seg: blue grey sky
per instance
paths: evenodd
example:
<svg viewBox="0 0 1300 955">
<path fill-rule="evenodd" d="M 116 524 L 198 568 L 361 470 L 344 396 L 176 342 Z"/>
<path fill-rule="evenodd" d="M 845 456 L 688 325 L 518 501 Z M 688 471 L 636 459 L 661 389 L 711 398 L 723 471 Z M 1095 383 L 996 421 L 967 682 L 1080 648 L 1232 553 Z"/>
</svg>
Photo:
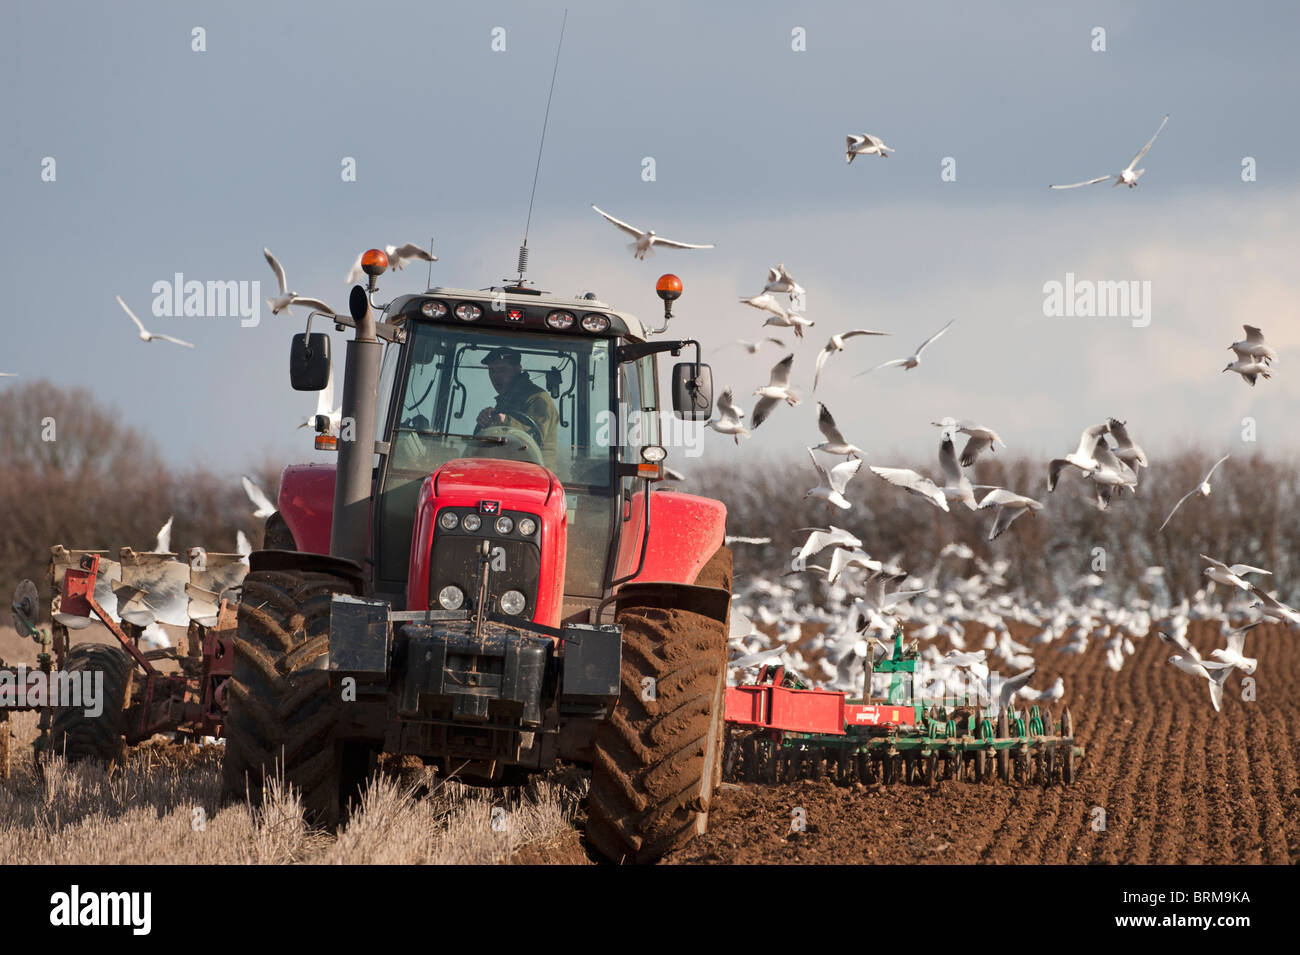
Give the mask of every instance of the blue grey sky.
<svg viewBox="0 0 1300 955">
<path fill-rule="evenodd" d="M 760 291 L 767 267 L 782 261 L 807 289 L 808 338 L 792 345 L 803 405 L 779 410 L 746 444 L 707 434 L 705 462 L 796 454 L 818 440 L 811 368 L 829 333 L 862 326 L 894 333 L 890 339 L 857 339 L 829 362 L 818 393 L 873 464 L 933 454 L 931 419 L 972 416 L 1000 431 L 1012 450 L 1054 456 L 1072 447 L 1084 426 L 1116 414 L 1150 451 L 1239 449 L 1242 417 L 1257 418 L 1260 449 L 1294 450 L 1300 379 L 1294 279 L 1300 255 L 1300 133 L 1291 121 L 1300 90 L 1294 50 L 1300 7 L 1288 3 L 886 4 L 661 3 L 571 3 L 531 233 L 532 280 L 558 292 L 593 290 L 616 307 L 655 319 L 654 278 L 672 270 L 687 284 L 672 333 L 714 346 L 759 335 L 762 316 L 736 300 Z M 385 243 L 435 241 L 434 283 L 479 288 L 510 274 L 522 231 L 563 5 L 551 3 L 446 5 L 387 3 L 25 4 L 10 9 L 0 45 L 4 81 L 0 253 L 12 268 L 0 370 L 86 386 L 156 441 L 170 461 L 233 472 L 264 460 L 323 460 L 297 425 L 315 402 L 287 386 L 287 344 L 306 318 L 263 315 L 254 329 L 234 318 L 152 317 L 153 284 L 181 272 L 187 279 L 272 281 L 260 249 L 277 253 L 295 290 L 346 307 L 345 272 L 360 250 Z M 1150 281 L 1151 324 L 1140 329 L 1124 318 L 1044 318 L 1043 285 L 1070 272 L 1082 279 Z M 1253 389 L 1222 369 L 1243 321 L 1260 325 L 1282 353 L 1274 378 Z M 628 221 L 717 249 L 633 260 L 619 234 L 588 208 L 592 202 Z M 747 396 L 783 353 L 728 350 L 712 355 L 716 383 Z M 1121 170 L 1169 112 L 1138 189 L 1046 187 Z M 957 321 L 917 370 L 851 374 L 907 353 L 951 318 Z M 195 350 L 139 341 L 113 298 L 120 294 L 151 328 L 195 342 Z M 867 130 L 884 138 L 895 155 L 844 163 L 844 135 Z M 383 278 L 384 296 L 423 289 L 423 265 Z M 343 157 L 356 158 L 357 182 L 341 181 Z M 940 180 L 943 157 L 956 159 L 956 182 Z M 1242 182 L 1242 157 L 1255 159 L 1257 181 Z M 193 27 L 206 30 L 206 52 L 191 50 Z M 1091 50 L 1093 28 L 1106 29 L 1106 52 Z M 55 158 L 57 180 L 41 181 L 43 158 Z M 656 181 L 642 181 L 642 158 L 654 157 Z M 493 28 L 505 28 L 505 52 L 491 50 Z M 791 50 L 794 29 L 806 31 L 806 51 Z"/>
</svg>

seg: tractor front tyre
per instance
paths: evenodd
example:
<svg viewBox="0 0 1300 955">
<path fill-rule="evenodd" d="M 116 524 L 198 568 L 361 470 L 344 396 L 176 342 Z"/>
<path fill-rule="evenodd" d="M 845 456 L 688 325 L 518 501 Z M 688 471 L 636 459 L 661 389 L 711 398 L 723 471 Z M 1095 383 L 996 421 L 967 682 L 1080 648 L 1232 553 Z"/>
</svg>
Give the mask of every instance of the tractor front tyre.
<svg viewBox="0 0 1300 955">
<path fill-rule="evenodd" d="M 629 607 L 619 614 L 623 637 L 620 699 L 612 714 L 597 730 L 585 835 L 595 850 L 613 862 L 651 863 L 706 831 L 710 801 L 720 776 L 725 737 L 724 718 L 727 623 L 685 610 L 655 607 Z M 746 778 L 752 778 L 753 767 L 746 765 Z M 752 750 L 745 749 L 746 763 Z"/>
<path fill-rule="evenodd" d="M 342 791 L 354 782 L 345 770 L 353 764 L 333 738 L 338 704 L 330 694 L 327 664 L 331 597 L 337 593 L 353 594 L 354 586 L 342 577 L 320 571 L 280 570 L 249 572 L 244 579 L 234 646 L 233 672 L 228 685 L 229 706 L 223 774 L 223 791 L 227 797 L 260 803 L 266 780 L 279 778 L 299 790 L 309 824 L 333 828 L 339 822 Z"/>
<path fill-rule="evenodd" d="M 63 671 L 69 673 L 102 673 L 102 711 L 91 717 L 84 706 L 56 707 L 52 714 L 50 752 L 63 755 L 69 760 L 96 758 L 112 764 L 124 764 L 126 756 L 127 707 L 130 701 L 135 662 L 120 646 L 95 644 L 78 644 L 70 649 L 65 656 Z"/>
</svg>

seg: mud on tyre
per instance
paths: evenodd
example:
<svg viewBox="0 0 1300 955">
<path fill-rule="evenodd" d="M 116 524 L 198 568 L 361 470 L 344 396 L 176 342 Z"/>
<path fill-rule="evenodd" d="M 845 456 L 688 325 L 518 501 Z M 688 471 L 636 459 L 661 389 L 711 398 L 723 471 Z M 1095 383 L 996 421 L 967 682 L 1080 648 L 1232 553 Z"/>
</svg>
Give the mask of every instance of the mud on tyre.
<svg viewBox="0 0 1300 955">
<path fill-rule="evenodd" d="M 617 619 L 624 629 L 620 700 L 610 719 L 598 727 L 588 806 L 587 840 L 610 861 L 652 862 L 706 831 L 709 805 L 722 770 L 726 665 L 727 623 L 683 609 L 657 606 L 624 606 Z M 731 554 L 723 547 L 700 574 L 698 584 L 731 588 Z M 653 681 L 653 693 L 647 692 L 647 678 Z"/>
<path fill-rule="evenodd" d="M 127 707 L 130 700 L 135 664 L 131 657 L 118 646 L 94 644 L 79 644 L 67 651 L 62 671 L 73 673 L 103 672 L 102 711 L 96 716 L 87 715 L 84 706 L 58 707 L 53 710 L 51 729 L 51 752 L 64 755 L 70 760 L 96 758 L 112 763 L 123 763 L 126 756 Z"/>
<path fill-rule="evenodd" d="M 233 674 L 228 684 L 229 712 L 225 726 L 226 750 L 223 768 L 223 790 L 228 797 L 260 802 L 265 780 L 281 776 L 300 791 L 309 823 L 330 826 L 339 820 L 342 760 L 333 738 L 338 706 L 330 693 L 327 667 L 330 602 L 334 593 L 354 593 L 354 586 L 342 577 L 319 571 L 277 570 L 250 572 L 244 579 L 234 646 Z"/>
</svg>

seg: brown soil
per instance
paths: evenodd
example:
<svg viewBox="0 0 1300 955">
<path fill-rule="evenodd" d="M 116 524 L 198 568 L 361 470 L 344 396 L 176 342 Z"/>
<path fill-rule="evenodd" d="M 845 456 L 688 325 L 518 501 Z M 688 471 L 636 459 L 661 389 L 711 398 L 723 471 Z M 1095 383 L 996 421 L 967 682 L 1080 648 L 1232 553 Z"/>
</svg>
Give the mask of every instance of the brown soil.
<svg viewBox="0 0 1300 955">
<path fill-rule="evenodd" d="M 1073 657 L 1050 648 L 1039 651 L 1040 667 L 1033 685 L 1046 686 L 1059 672 L 1064 678 L 1077 736 L 1088 752 L 1072 787 L 946 781 L 935 786 L 839 787 L 825 781 L 804 781 L 771 787 L 748 784 L 724 787 L 716 796 L 709 833 L 668 857 L 674 863 L 1258 863 L 1285 864 L 1300 861 L 1300 705 L 1294 692 L 1300 672 L 1300 638 L 1271 624 L 1251 630 L 1247 652 L 1258 658 L 1256 702 L 1243 702 L 1240 673 L 1230 678 L 1222 713 L 1213 712 L 1205 687 L 1167 663 L 1171 651 L 1153 635 L 1136 641 L 1137 650 L 1118 675 L 1107 669 L 1099 641 L 1087 654 Z M 1222 644 L 1215 625 L 1196 623 L 1188 637 L 1203 653 Z M 805 832 L 792 828 L 795 809 L 803 809 Z M 1105 831 L 1093 830 L 1098 807 L 1105 812 Z"/>
</svg>

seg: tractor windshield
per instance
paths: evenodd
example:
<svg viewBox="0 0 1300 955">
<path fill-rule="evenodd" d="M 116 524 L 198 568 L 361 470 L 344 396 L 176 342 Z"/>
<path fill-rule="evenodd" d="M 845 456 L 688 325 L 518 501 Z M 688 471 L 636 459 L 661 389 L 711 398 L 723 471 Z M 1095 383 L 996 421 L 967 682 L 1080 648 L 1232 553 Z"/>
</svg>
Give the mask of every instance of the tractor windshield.
<svg viewBox="0 0 1300 955">
<path fill-rule="evenodd" d="M 386 382 L 393 406 L 387 409 L 389 456 L 380 493 L 376 579 L 387 590 L 398 590 L 405 581 L 416 497 L 424 478 L 452 459 L 471 457 L 508 458 L 540 464 L 553 471 L 566 490 L 569 531 L 566 593 L 599 594 L 611 528 L 618 442 L 611 340 L 414 322 L 409 325 L 404 358 L 390 371 L 396 381 Z"/>
</svg>

